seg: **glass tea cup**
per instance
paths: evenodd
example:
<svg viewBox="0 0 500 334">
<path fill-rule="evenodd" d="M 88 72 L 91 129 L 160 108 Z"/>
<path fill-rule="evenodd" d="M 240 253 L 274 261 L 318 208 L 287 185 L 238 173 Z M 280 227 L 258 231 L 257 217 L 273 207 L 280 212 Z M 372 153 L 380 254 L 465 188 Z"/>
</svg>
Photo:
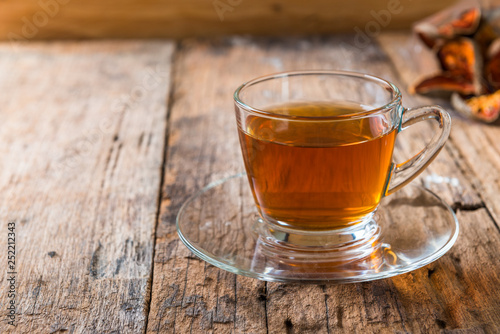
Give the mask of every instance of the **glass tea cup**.
<svg viewBox="0 0 500 334">
<path fill-rule="evenodd" d="M 339 257 L 361 258 L 372 254 L 380 231 L 373 217 L 382 198 L 395 192 L 413 180 L 437 155 L 449 136 L 451 125 L 450 115 L 438 105 L 405 110 L 400 91 L 395 85 L 381 78 L 361 73 L 337 71 L 302 71 L 275 74 L 255 79 L 240 86 L 234 95 L 237 125 L 247 176 L 260 217 L 255 228 L 263 244 L 283 255 L 283 250 L 295 254 L 308 250 L 335 252 Z M 437 121 L 439 129 L 424 149 L 404 163 L 393 163 L 392 158 L 395 140 L 399 133 L 415 123 L 429 119 Z"/>
</svg>

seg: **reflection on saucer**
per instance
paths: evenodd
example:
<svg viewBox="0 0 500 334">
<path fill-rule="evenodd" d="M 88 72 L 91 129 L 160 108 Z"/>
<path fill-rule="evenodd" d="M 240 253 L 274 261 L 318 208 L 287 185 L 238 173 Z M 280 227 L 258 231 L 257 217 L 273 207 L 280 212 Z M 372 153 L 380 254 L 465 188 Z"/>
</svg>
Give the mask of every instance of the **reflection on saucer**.
<svg viewBox="0 0 500 334">
<path fill-rule="evenodd" d="M 383 199 L 373 221 L 364 226 L 368 231 L 361 239 L 357 230 L 343 231 L 346 233 L 307 236 L 270 229 L 264 225 L 256 223 L 256 209 L 245 175 L 241 174 L 213 183 L 190 198 L 182 207 L 177 218 L 177 228 L 179 236 L 186 246 L 198 256 L 209 263 L 234 273 L 269 281 L 290 282 L 340 283 L 368 281 L 394 276 L 417 269 L 439 258 L 449 250 L 458 237 L 458 222 L 454 213 L 439 197 L 424 188 L 410 185 Z"/>
<path fill-rule="evenodd" d="M 301 259 L 292 256 L 288 257 L 271 253 L 260 239 L 257 243 L 251 269 L 257 272 L 266 272 L 267 275 L 273 275 L 298 279 L 318 279 L 322 276 L 324 280 L 343 279 L 350 277 L 357 276 L 370 272 L 378 272 L 384 262 L 384 250 L 381 244 L 377 243 L 373 248 L 373 252 L 367 256 L 355 259 L 343 259 L 334 256 L 330 259 L 326 256 L 317 252 L 310 252 L 308 261 L 305 257 Z"/>
</svg>

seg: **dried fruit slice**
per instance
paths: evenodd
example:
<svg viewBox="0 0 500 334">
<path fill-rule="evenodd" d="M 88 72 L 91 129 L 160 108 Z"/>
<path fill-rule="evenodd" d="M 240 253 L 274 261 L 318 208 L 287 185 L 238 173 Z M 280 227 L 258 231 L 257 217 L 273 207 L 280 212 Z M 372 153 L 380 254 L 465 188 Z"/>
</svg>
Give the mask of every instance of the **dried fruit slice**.
<svg viewBox="0 0 500 334">
<path fill-rule="evenodd" d="M 489 123 L 493 122 L 498 119 L 500 112 L 500 90 L 499 90 L 492 94 L 475 97 L 465 100 L 458 94 L 454 93 L 452 96 L 451 101 L 454 108 L 460 113 L 467 117 L 473 118 Z"/>
<path fill-rule="evenodd" d="M 482 93 L 481 77 L 482 75 L 482 58 L 479 52 L 475 41 L 469 38 L 461 37 L 444 43 L 437 53 L 442 72 L 427 76 L 422 79 L 417 81 L 409 90 L 421 94 L 441 94 L 444 92 L 457 92 L 463 95 L 478 95 Z"/>
<path fill-rule="evenodd" d="M 440 41 L 444 39 L 451 39 L 460 35 L 471 35 L 475 33 L 479 26 L 481 19 L 481 10 L 477 2 L 473 1 L 464 1 L 452 7 L 439 12 L 434 15 L 419 22 L 413 28 L 416 33 L 423 42 L 430 48 L 432 48 L 439 44 Z"/>
<path fill-rule="evenodd" d="M 474 73 L 478 64 L 480 57 L 476 52 L 474 42 L 467 38 L 459 38 L 445 43 L 438 52 L 438 57 L 441 63 L 443 70 L 454 76 L 461 77 L 467 80 L 472 81 L 474 78 Z"/>
<path fill-rule="evenodd" d="M 470 95 L 475 93 L 476 88 L 472 82 L 459 77 L 454 77 L 449 75 L 445 73 L 441 73 L 425 78 L 417 83 L 417 84 L 409 88 L 410 93 L 428 94 L 435 95 L 440 95 L 444 93 L 458 92 L 464 95 Z"/>
<path fill-rule="evenodd" d="M 441 25 L 438 29 L 439 35 L 451 38 L 458 35 L 469 35 L 474 33 L 478 28 L 481 17 L 481 12 L 479 8 L 470 8 L 460 13 L 459 17 L 446 24 Z"/>
<path fill-rule="evenodd" d="M 427 47 L 431 49 L 442 42 L 442 39 L 438 31 L 438 28 L 428 22 L 424 22 L 417 24 L 414 28 L 415 32 L 420 39 Z"/>
<path fill-rule="evenodd" d="M 443 70 L 448 76 L 460 79 L 459 81 L 471 82 L 474 87 L 473 94 L 482 94 L 482 89 L 481 80 L 483 64 L 482 57 L 477 46 L 475 41 L 469 38 L 462 37 L 447 42 L 441 47 L 437 54 Z"/>
</svg>

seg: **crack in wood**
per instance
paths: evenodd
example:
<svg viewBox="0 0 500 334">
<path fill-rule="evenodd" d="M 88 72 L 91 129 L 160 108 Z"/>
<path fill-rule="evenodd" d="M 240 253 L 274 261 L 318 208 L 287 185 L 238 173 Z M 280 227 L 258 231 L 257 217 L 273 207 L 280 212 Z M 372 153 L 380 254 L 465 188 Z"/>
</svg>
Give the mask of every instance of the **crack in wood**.
<svg viewBox="0 0 500 334">
<path fill-rule="evenodd" d="M 338 305 L 336 314 L 337 320 L 337 326 L 341 329 L 343 329 L 343 312 L 344 314 L 343 307 Z"/>
<path fill-rule="evenodd" d="M 266 280 L 264 283 L 264 290 L 262 295 L 265 296 L 264 301 L 263 299 L 264 307 L 265 318 L 266 334 L 270 333 L 269 332 L 268 315 L 268 304 L 268 283 Z"/>
<path fill-rule="evenodd" d="M 157 201 L 157 205 L 154 228 L 152 232 L 153 234 L 153 240 L 150 276 L 148 282 L 149 293 L 147 296 L 145 303 L 145 320 L 144 333 L 147 333 L 148 329 L 148 323 L 150 315 L 151 304 L 153 291 L 153 285 L 156 250 L 156 236 L 161 217 L 161 209 L 162 205 L 163 191 L 165 184 L 165 176 L 169 144 L 169 138 L 170 118 L 173 102 L 173 98 L 175 70 L 175 59 L 177 52 L 177 43 L 174 47 L 171 53 L 171 57 L 169 62 L 170 74 L 169 80 L 170 84 L 169 91 L 167 95 L 164 135 L 162 154 L 162 161 L 160 171 L 160 180 Z M 148 139 L 147 148 L 151 143 L 152 135 L 150 132 Z M 142 142 L 144 132 L 141 133 L 141 134 L 139 147 Z"/>
<path fill-rule="evenodd" d="M 32 310 L 31 315 L 35 315 L 35 311 L 38 300 L 39 295 L 41 290 L 42 280 L 42 276 L 40 276 L 40 277 L 37 281 L 37 285 L 34 289 L 35 293 L 35 299 L 34 301 Z M 33 326 L 33 322 L 34 324 L 35 319 L 33 316 L 31 319 L 31 329 Z"/>
<path fill-rule="evenodd" d="M 409 333 L 406 327 L 405 323 L 405 319 L 403 315 L 402 306 L 399 299 L 396 294 L 397 291 L 395 286 L 393 282 L 389 281 L 388 286 L 389 284 L 389 291 L 390 295 L 393 300 L 400 319 L 402 328 L 404 332 L 404 333 L 408 334 Z"/>
<path fill-rule="evenodd" d="M 470 207 L 464 205 L 461 207 L 452 207 L 455 212 L 459 211 L 473 211 L 484 208 L 493 222 L 499 233 L 500 231 L 500 223 L 495 220 L 484 199 L 481 192 L 477 188 L 476 183 L 481 187 L 481 182 L 475 178 L 473 183 L 471 181 L 471 186 L 473 187 L 481 201 L 481 204 L 474 206 L 471 205 Z M 464 174 L 473 176 L 474 174 L 471 167 L 463 156 L 460 150 L 457 149 L 457 145 L 450 136 L 449 140 L 456 149 L 452 151 L 458 156 L 454 161 L 457 166 Z M 469 170 L 470 171 L 466 171 L 458 162 L 458 158 Z"/>
<path fill-rule="evenodd" d="M 192 333 L 193 325 L 194 321 L 194 317 L 193 317 L 190 323 L 190 334 Z M 202 297 L 195 294 L 193 303 L 195 306 L 198 300 L 198 297 Z M 186 269 L 186 276 L 185 287 L 186 287 L 188 283 L 187 280 L 187 275 L 189 267 L 189 265 Z M 203 285 L 205 285 L 205 281 L 207 276 L 205 274 Z M 205 272 L 206 270 L 206 262 L 205 264 Z M 177 313 L 177 310 L 176 311 Z"/>
<path fill-rule="evenodd" d="M 294 326 L 290 318 L 286 318 L 284 322 L 286 331 L 287 334 L 293 334 L 293 330 Z"/>
<path fill-rule="evenodd" d="M 234 292 L 234 304 L 233 323 L 233 331 L 236 332 L 237 314 L 237 302 L 236 302 L 238 297 L 237 290 L 237 275 L 233 274 L 234 278 L 234 286 L 233 284 Z M 240 193 L 241 195 L 241 192 Z"/>
<path fill-rule="evenodd" d="M 146 146 L 146 147 L 150 147 L 152 140 L 153 134 L 151 133 L 150 132 L 148 136 L 148 140 Z M 168 131 L 169 127 L 167 127 L 166 133 L 168 133 Z M 169 117 L 169 115 L 167 118 L 168 121 Z"/>
<path fill-rule="evenodd" d="M 98 241 L 98 246 L 94 251 L 92 254 L 89 269 L 90 276 L 93 278 L 97 278 L 101 275 L 99 265 L 101 254 L 102 245 L 100 241 Z"/>
<path fill-rule="evenodd" d="M 436 323 L 440 329 L 445 329 L 446 327 L 446 322 L 438 318 L 436 319 Z"/>
<path fill-rule="evenodd" d="M 106 177 L 106 172 L 108 169 L 109 164 L 111 160 L 111 157 L 113 153 L 114 147 L 112 144 L 108 152 L 104 166 L 104 176 L 101 182 L 101 192 L 102 194 L 102 192 L 105 187 Z M 100 194 L 99 193 L 99 197 L 101 197 L 101 194 Z"/>
<path fill-rule="evenodd" d="M 123 146 L 122 142 L 121 144 L 120 142 L 117 148 L 115 157 L 113 165 L 110 172 L 110 177 L 108 178 L 112 179 L 114 175 L 118 162 L 118 161 L 120 157 L 121 150 Z"/>
<path fill-rule="evenodd" d="M 142 144 L 144 137 L 144 132 L 141 132 L 141 136 L 140 134 L 138 141 L 138 145 L 137 145 L 139 149 L 142 145 Z"/>
<path fill-rule="evenodd" d="M 456 202 L 451 205 L 452 210 L 456 213 L 459 211 L 475 211 L 479 209 L 485 208 L 485 207 L 484 203 L 478 204 L 469 204 L 467 205 L 463 203 L 457 202 Z"/>
<path fill-rule="evenodd" d="M 329 314 L 328 299 L 328 295 L 326 292 L 326 286 L 324 285 L 322 285 L 322 291 L 323 289 L 325 307 L 326 315 L 326 321 L 327 333 L 330 334 Z M 338 323 L 340 324 L 338 328 L 342 328 L 342 317 L 338 318 L 338 313 L 337 315 Z M 341 316 L 343 315 L 341 314 L 340 314 Z"/>
<path fill-rule="evenodd" d="M 122 254 L 123 255 L 116 259 L 116 266 L 113 276 L 117 276 L 119 274 L 121 267 L 125 260 L 129 257 L 128 252 L 129 254 L 129 243 L 132 244 L 133 244 L 133 240 L 132 240 L 128 238 L 125 241 L 122 253 Z M 141 252 L 140 251 L 136 253 L 138 254 Z M 136 249 L 137 251 L 137 246 Z"/>
<path fill-rule="evenodd" d="M 434 268 L 428 268 L 427 276 L 430 280 L 431 277 L 434 273 L 436 269 Z"/>
</svg>

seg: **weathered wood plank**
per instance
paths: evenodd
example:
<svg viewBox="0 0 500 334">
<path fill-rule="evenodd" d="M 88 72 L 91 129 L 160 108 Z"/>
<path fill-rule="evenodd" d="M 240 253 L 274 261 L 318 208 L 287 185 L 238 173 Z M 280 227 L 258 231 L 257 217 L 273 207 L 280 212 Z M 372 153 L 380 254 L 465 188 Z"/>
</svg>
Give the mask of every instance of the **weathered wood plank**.
<svg viewBox="0 0 500 334">
<path fill-rule="evenodd" d="M 365 34 L 372 34 L 378 29 L 392 28 L 396 29 L 409 28 L 415 20 L 420 19 L 452 4 L 454 0 L 435 1 L 431 0 L 411 1 L 364 0 L 355 2 L 315 0 L 310 0 L 306 7 L 301 0 L 275 0 L 271 2 L 264 0 L 245 1 L 241 0 L 202 0 L 174 1 L 150 0 L 146 2 L 138 0 L 129 0 L 125 2 L 117 0 L 100 1 L 88 0 L 84 2 L 68 0 L 27 0 L 23 1 L 3 0 L 0 4 L 0 39 L 5 40 L 12 38 L 34 39 L 73 38 L 133 38 L 207 36 L 234 34 L 287 35 L 287 34 L 326 33 L 345 31 L 353 32 L 355 27 L 360 30 L 360 43 L 364 42 Z"/>
<path fill-rule="evenodd" d="M 498 140 L 500 136 L 500 128 L 498 124 L 490 126 L 464 118 L 454 112 L 452 131 L 450 137 L 450 147 L 454 147 L 453 152 L 460 159 L 456 159 L 475 187 L 485 205 L 498 225 L 500 224 L 500 144 Z M 408 50 L 410 46 L 409 42 L 410 38 L 409 34 L 401 33 L 382 34 L 379 39 L 381 45 L 390 57 L 407 86 L 419 74 L 410 66 L 405 66 L 409 58 Z M 449 104 L 445 101 L 440 101 L 444 104 Z M 425 99 L 422 97 L 415 97 L 419 99 Z"/>
<path fill-rule="evenodd" d="M 367 283 L 330 286 L 326 287 L 329 322 L 332 333 L 353 333 L 357 332 L 362 333 L 402 333 L 407 332 L 404 321 L 401 318 L 397 293 L 391 280 L 385 280 Z"/>
<path fill-rule="evenodd" d="M 0 276 L 0 332 L 41 333 L 69 332 L 74 333 L 137 333 L 145 330 L 148 308 L 154 238 L 166 126 L 166 97 L 169 85 L 170 59 L 174 48 L 171 42 L 108 42 L 85 43 L 50 43 L 19 46 L 16 53 L 8 44 L 0 44 L 0 106 L 2 118 L 0 133 L 0 194 L 2 231 L 1 248 L 6 250 L 8 220 L 16 223 L 16 246 L 17 296 L 16 329 L 6 323 L 7 287 L 5 269 Z M 1 262 L 6 263 L 6 251 L 2 251 Z"/>
<path fill-rule="evenodd" d="M 353 45 L 351 35 L 342 37 L 280 40 L 234 38 L 217 42 L 195 41 L 184 42 L 175 62 L 175 75 L 169 146 L 160 220 L 158 227 L 151 310 L 148 325 L 148 332 L 235 332 L 258 333 L 269 332 L 316 333 L 361 331 L 366 332 L 420 332 L 439 331 L 442 319 L 445 328 L 494 328 L 494 301 L 489 298 L 484 306 L 478 306 L 483 320 L 473 324 L 463 312 L 464 322 L 450 322 L 440 314 L 441 310 L 455 307 L 455 300 L 440 298 L 419 299 L 419 295 L 412 295 L 411 291 L 426 290 L 429 296 L 445 289 L 470 289 L 473 283 L 458 277 L 455 285 L 446 286 L 450 281 L 430 282 L 428 267 L 398 278 L 370 283 L 336 286 L 267 284 L 242 277 L 234 277 L 196 259 L 178 240 L 175 233 L 175 215 L 188 196 L 209 182 L 243 170 L 233 112 L 232 93 L 239 84 L 256 76 L 286 70 L 318 68 L 346 69 L 366 72 L 387 78 L 401 86 L 401 80 L 386 55 L 375 45 L 371 44 L 361 50 Z M 426 182 L 450 204 L 456 207 L 480 207 L 482 202 L 470 180 L 469 170 L 464 172 L 453 145 L 448 146 L 417 182 Z M 400 135 L 409 137 L 397 144 L 401 158 L 415 154 L 431 136 L 431 127 L 424 124 L 417 130 Z M 460 242 L 472 244 L 492 253 L 500 246 L 495 236 L 489 244 L 483 245 L 478 236 L 465 232 L 460 237 Z M 477 227 L 481 236 L 494 226 L 492 220 L 467 212 L 463 215 L 484 219 Z M 420 302 L 428 319 L 424 326 L 412 307 Z M 449 254 L 434 264 L 446 271 L 452 270 Z M 472 257 L 458 265 L 464 270 L 478 268 L 478 262 Z M 407 105 L 421 105 L 423 101 L 409 96 L 403 91 Z M 493 276 L 482 285 L 477 287 L 478 294 L 488 293 L 487 284 L 495 281 Z M 438 176 L 457 181 L 437 183 Z M 485 259 L 492 270 L 499 267 L 489 259 Z M 216 314 L 224 314 L 222 322 L 213 321 Z M 461 248 L 456 251 L 459 257 L 465 250 Z M 231 319 L 229 315 L 233 310 L 236 316 Z M 469 304 L 471 310 L 474 306 L 475 300 Z M 412 279 L 416 275 L 422 279 Z"/>
<path fill-rule="evenodd" d="M 237 62 L 228 62 L 228 55 L 233 60 L 242 56 L 243 49 L 237 48 L 231 49 L 230 45 L 215 45 L 186 40 L 175 58 L 175 72 L 173 84 L 170 134 L 165 179 L 164 197 L 162 203 L 161 219 L 158 225 L 152 300 L 147 332 L 155 333 L 215 332 L 228 332 L 232 330 L 255 333 L 265 333 L 265 283 L 228 274 L 194 257 L 178 239 L 175 229 L 175 217 L 181 204 L 195 191 L 210 182 L 243 170 L 235 124 L 231 96 L 232 92 L 244 77 L 251 77 L 254 69 Z M 262 71 L 273 70 L 269 63 Z"/>
<path fill-rule="evenodd" d="M 329 326 L 327 314 L 327 305 L 323 287 L 316 285 L 291 285 L 272 283 L 268 283 L 267 308 L 268 329 L 270 333 L 305 333 L 309 334 L 320 333 L 329 333 Z"/>
<path fill-rule="evenodd" d="M 360 332 L 389 333 L 399 332 L 414 333 L 434 333 L 444 331 L 451 331 L 471 333 L 498 333 L 500 317 L 500 292 L 496 287 L 499 281 L 500 266 L 496 250 L 500 244 L 500 235 L 496 230 L 494 223 L 484 208 L 474 211 L 458 211 L 458 217 L 462 229 L 455 246 L 441 259 L 419 270 L 387 280 L 369 283 L 328 287 L 329 295 L 328 299 L 330 323 L 333 332 L 347 333 Z"/>
<path fill-rule="evenodd" d="M 500 243 L 500 235 L 486 209 L 482 208 L 474 211 L 458 211 L 458 218 L 461 224 L 461 233 L 455 245 L 446 256 L 428 266 L 423 270 L 418 270 L 406 275 L 395 277 L 392 281 L 398 292 L 398 301 L 401 305 L 400 309 L 407 331 L 414 333 L 424 333 L 442 330 L 462 330 L 472 333 L 496 333 L 500 331 L 500 291 L 497 287 L 500 280 L 500 262 L 498 258 L 498 251 Z"/>
</svg>

